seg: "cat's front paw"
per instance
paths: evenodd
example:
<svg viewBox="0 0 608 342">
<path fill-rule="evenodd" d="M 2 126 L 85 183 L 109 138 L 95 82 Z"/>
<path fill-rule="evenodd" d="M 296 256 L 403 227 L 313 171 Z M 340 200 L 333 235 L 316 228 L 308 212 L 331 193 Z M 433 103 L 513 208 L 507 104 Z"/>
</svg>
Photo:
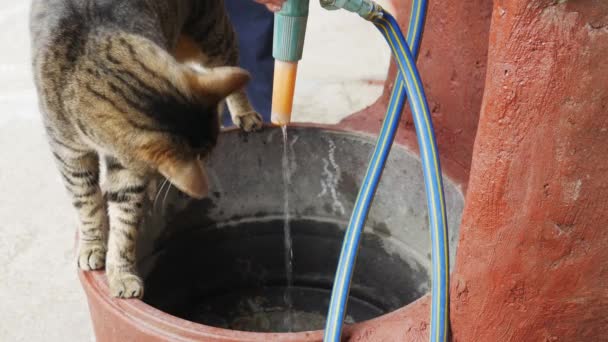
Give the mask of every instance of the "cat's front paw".
<svg viewBox="0 0 608 342">
<path fill-rule="evenodd" d="M 105 245 L 101 243 L 81 243 L 78 254 L 78 267 L 84 271 L 88 271 L 101 269 L 105 266 L 106 249 Z"/>
<path fill-rule="evenodd" d="M 132 273 L 126 272 L 109 272 L 107 273 L 110 292 L 113 297 L 124 298 L 143 298 L 144 287 L 142 279 L 138 276 Z"/>
<path fill-rule="evenodd" d="M 256 131 L 260 130 L 263 126 L 263 120 L 260 114 L 256 112 L 251 112 L 238 116 L 238 115 L 233 118 L 234 124 L 246 132 Z"/>
</svg>

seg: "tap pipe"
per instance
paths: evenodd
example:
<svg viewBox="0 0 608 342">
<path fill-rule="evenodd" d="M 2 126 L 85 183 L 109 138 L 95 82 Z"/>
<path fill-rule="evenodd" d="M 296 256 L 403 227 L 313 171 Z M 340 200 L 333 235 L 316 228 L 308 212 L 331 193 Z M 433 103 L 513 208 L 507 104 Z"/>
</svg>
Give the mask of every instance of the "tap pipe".
<svg viewBox="0 0 608 342">
<path fill-rule="evenodd" d="M 282 6 L 281 10 L 275 14 L 274 19 L 273 44 L 273 56 L 275 60 L 271 114 L 271 122 L 276 125 L 284 126 L 291 122 L 291 118 L 298 62 L 302 57 L 309 7 L 309 0 L 287 0 Z"/>
<path fill-rule="evenodd" d="M 429 211 L 429 222 L 432 246 L 432 297 L 430 342 L 446 341 L 448 334 L 448 255 L 447 222 L 440 166 L 430 113 L 420 78 L 413 57 L 418 55 L 421 36 L 425 18 L 427 4 L 426 0 L 414 0 L 407 35 L 411 53 L 395 19 L 388 13 L 381 9 L 376 12 L 368 9 L 375 6 L 357 4 L 371 2 L 364 0 L 321 0 L 323 6 L 329 6 L 329 9 L 343 8 L 355 12 L 374 23 L 388 42 L 399 67 L 399 73 L 392 92 L 386 116 L 375 149 L 354 207 L 346 233 L 334 282 L 324 337 L 324 342 L 336 342 L 340 341 L 347 300 L 361 232 L 390 149 L 406 98 L 405 93 L 409 97 L 419 144 Z"/>
<path fill-rule="evenodd" d="M 381 16 L 382 14 L 382 7 L 373 1 L 367 0 L 319 0 L 322 7 L 328 10 L 346 9 L 347 10 L 359 14 L 363 18 L 370 21 Z"/>
</svg>

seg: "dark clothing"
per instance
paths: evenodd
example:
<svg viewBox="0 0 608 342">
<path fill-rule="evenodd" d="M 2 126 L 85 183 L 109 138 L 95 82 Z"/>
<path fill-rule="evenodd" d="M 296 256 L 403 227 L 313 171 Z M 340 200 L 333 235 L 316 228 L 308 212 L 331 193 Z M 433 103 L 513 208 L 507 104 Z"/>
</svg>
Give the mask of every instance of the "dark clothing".
<svg viewBox="0 0 608 342">
<path fill-rule="evenodd" d="M 251 0 L 225 0 L 225 5 L 230 19 L 236 31 L 239 45 L 239 65 L 251 73 L 252 79 L 246 89 L 247 94 L 252 105 L 257 112 L 262 115 L 264 122 L 270 122 L 274 60 L 272 56 L 272 46 L 274 15 L 266 7 Z M 232 126 L 232 121 L 227 109 L 223 118 L 223 126 Z"/>
</svg>

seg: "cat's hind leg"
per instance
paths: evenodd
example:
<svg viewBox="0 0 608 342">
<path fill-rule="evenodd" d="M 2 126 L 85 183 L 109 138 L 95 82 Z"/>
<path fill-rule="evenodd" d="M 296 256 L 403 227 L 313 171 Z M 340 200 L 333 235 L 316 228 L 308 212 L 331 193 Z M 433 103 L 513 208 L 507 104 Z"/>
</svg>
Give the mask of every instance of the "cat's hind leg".
<svg viewBox="0 0 608 342">
<path fill-rule="evenodd" d="M 195 23 L 188 25 L 180 37 L 175 48 L 174 55 L 178 61 L 183 63 L 194 62 L 201 64 L 204 68 L 210 68 L 224 66 L 238 66 L 238 48 L 235 33 L 224 8 L 220 1 L 217 6 L 210 9 Z M 263 121 L 261 115 L 254 110 L 243 88 L 242 89 L 227 97 L 226 101 L 234 124 L 247 132 L 262 129 Z"/>
<path fill-rule="evenodd" d="M 101 269 L 105 265 L 107 231 L 108 223 L 105 205 L 99 183 L 99 161 L 96 153 L 79 148 L 68 142 L 62 141 L 55 137 L 51 136 L 51 144 L 53 155 L 72 201 L 73 206 L 77 210 L 79 221 L 79 228 L 78 233 L 79 241 L 77 261 L 79 268 L 86 271 Z"/>
<path fill-rule="evenodd" d="M 141 298 L 143 294 L 143 280 L 137 275 L 136 264 L 136 240 L 144 212 L 145 198 L 147 194 L 148 179 L 146 175 L 140 174 L 124 167 L 115 158 L 106 157 L 107 176 L 104 184 L 105 196 L 107 201 L 110 224 L 106 272 L 112 296 L 123 298 Z"/>
</svg>

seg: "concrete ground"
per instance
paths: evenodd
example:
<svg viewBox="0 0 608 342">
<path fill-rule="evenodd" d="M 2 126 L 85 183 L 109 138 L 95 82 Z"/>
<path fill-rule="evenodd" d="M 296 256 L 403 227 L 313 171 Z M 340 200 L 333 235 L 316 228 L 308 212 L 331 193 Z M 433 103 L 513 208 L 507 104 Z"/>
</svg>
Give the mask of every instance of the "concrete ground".
<svg viewBox="0 0 608 342">
<path fill-rule="evenodd" d="M 0 139 L 0 297 L 0 341 L 94 341 L 86 300 L 77 278 L 74 257 L 74 234 L 76 227 L 75 213 L 71 207 L 48 149 L 41 124 L 29 64 L 29 39 L 27 29 L 28 1 L 0 0 Z M 371 103 L 380 95 L 389 60 L 389 50 L 373 27 L 353 14 L 345 12 L 328 12 L 321 9 L 316 1 L 312 1 L 304 58 L 300 65 L 294 112 L 294 120 L 333 123 Z"/>
</svg>

